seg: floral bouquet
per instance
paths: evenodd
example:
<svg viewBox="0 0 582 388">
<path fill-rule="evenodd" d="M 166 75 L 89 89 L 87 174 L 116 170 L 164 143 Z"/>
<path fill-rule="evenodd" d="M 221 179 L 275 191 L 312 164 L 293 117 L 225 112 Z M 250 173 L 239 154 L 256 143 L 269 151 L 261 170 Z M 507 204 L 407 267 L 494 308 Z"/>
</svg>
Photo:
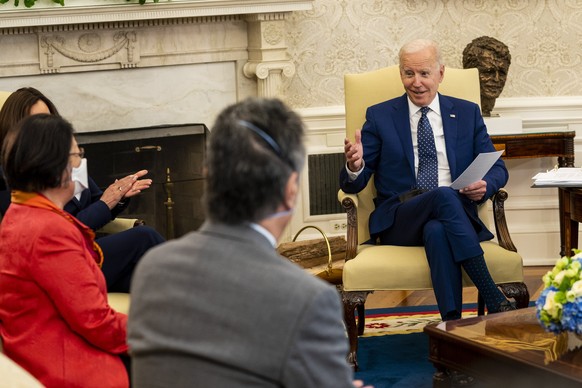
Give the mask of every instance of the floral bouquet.
<svg viewBox="0 0 582 388">
<path fill-rule="evenodd" d="M 566 331 L 570 331 L 582 336 L 582 254 L 580 250 L 574 250 L 575 255 L 572 257 L 563 257 L 558 260 L 554 268 L 543 276 L 543 280 L 545 288 L 536 302 L 537 312 L 537 318 L 546 330 L 557 334 Z"/>
</svg>

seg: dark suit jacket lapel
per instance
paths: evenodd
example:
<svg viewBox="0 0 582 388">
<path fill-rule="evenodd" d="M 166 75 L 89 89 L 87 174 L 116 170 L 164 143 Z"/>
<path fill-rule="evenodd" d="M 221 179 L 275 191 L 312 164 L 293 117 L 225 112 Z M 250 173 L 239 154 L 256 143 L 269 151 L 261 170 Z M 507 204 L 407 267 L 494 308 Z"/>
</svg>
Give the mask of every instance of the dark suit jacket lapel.
<svg viewBox="0 0 582 388">
<path fill-rule="evenodd" d="M 397 112 L 392 117 L 394 121 L 394 126 L 402 144 L 402 148 L 405 152 L 405 155 L 409 163 L 411 170 L 411 174 L 415 177 L 414 155 L 410 123 L 407 97 L 406 94 L 397 99 L 392 108 Z"/>
<path fill-rule="evenodd" d="M 439 92 L 439 98 L 443 128 L 446 146 L 447 157 L 451 173 L 451 179 L 455 180 L 460 173 L 457 171 L 455 151 L 457 142 L 458 130 L 458 113 L 454 105 L 450 99 L 445 96 L 442 96 Z"/>
</svg>

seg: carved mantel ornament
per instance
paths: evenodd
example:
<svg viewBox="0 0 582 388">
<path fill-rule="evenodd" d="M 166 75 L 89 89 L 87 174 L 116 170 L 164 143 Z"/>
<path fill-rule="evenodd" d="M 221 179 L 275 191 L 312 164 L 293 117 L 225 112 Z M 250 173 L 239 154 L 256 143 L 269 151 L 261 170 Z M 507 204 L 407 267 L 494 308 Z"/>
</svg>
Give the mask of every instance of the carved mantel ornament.
<svg viewBox="0 0 582 388">
<path fill-rule="evenodd" d="M 29 66 L 25 68 L 0 62 L 0 69 L 5 76 L 47 74 L 63 72 L 79 72 L 106 69 L 153 66 L 152 62 L 142 63 L 141 30 L 158 26 L 217 23 L 227 24 L 239 21 L 247 22 L 248 60 L 243 69 L 244 76 L 257 80 L 257 95 L 267 97 L 276 97 L 283 77 L 292 77 L 296 72 L 287 52 L 285 21 L 290 12 L 309 10 L 313 8 L 313 0 L 178 0 L 140 3 L 136 0 L 129 4 L 126 0 L 81 0 L 69 1 L 63 7 L 48 0 L 38 0 L 33 8 L 15 7 L 10 3 L 0 5 L 0 37 L 4 35 L 34 34 L 38 35 L 39 68 Z M 197 52 L 190 55 L 203 55 Z"/>
</svg>

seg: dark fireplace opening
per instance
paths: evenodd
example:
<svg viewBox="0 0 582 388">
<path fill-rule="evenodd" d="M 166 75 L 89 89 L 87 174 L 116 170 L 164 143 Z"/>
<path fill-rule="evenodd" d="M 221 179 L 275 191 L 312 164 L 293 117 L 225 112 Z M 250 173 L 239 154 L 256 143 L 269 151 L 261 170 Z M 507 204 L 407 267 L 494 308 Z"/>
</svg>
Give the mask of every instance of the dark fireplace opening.
<svg viewBox="0 0 582 388">
<path fill-rule="evenodd" d="M 205 221 L 201 201 L 204 183 L 203 168 L 205 160 L 205 146 L 208 129 L 204 124 L 183 124 L 83 133 L 77 134 L 77 141 L 85 150 L 89 175 L 103 190 L 117 179 L 144 169 L 150 172 L 145 176 L 154 180 L 151 188 L 132 198 L 128 207 L 121 215 L 121 217 L 142 219 L 168 239 L 179 237 L 198 228 Z"/>
</svg>

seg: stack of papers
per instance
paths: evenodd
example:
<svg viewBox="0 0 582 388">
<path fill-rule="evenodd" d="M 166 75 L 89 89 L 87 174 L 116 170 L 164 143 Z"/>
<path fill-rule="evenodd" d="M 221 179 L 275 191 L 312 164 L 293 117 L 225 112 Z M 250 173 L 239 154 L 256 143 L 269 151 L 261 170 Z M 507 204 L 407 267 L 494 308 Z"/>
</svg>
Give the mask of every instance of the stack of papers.
<svg viewBox="0 0 582 388">
<path fill-rule="evenodd" d="M 568 167 L 564 168 L 559 168 L 536 174 L 532 179 L 534 180 L 533 187 L 582 187 L 582 168 Z"/>
</svg>

